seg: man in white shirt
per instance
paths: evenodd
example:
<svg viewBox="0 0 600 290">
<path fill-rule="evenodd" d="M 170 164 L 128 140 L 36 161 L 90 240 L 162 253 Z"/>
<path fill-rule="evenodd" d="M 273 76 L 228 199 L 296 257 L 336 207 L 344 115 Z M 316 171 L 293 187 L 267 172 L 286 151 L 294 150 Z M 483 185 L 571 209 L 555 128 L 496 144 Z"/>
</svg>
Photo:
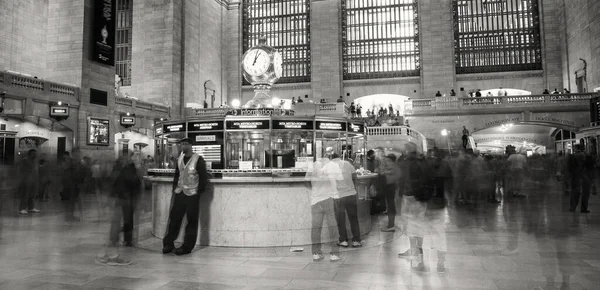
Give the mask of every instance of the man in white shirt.
<svg viewBox="0 0 600 290">
<path fill-rule="evenodd" d="M 334 200 L 339 236 L 338 246 L 349 247 L 346 223 L 346 213 L 347 213 L 352 235 L 352 247 L 361 247 L 360 232 L 357 210 L 357 192 L 354 185 L 353 176 L 355 173 L 355 169 L 348 161 L 340 159 L 338 154 L 334 153 L 332 156 L 332 163 L 338 165 L 341 171 L 342 179 L 336 182 L 336 188 L 339 195 Z"/>
<path fill-rule="evenodd" d="M 311 212 L 312 228 L 311 237 L 313 261 L 318 261 L 324 258 L 321 249 L 321 235 L 324 221 L 326 221 L 330 237 L 334 237 L 337 226 L 334 207 L 334 199 L 338 196 L 336 182 L 342 179 L 342 175 L 338 165 L 328 160 L 332 150 L 328 147 L 325 158 L 315 161 L 312 167 L 307 173 L 306 178 L 311 181 L 312 188 L 311 195 Z M 339 251 L 335 244 L 331 243 L 330 261 L 334 262 L 340 260 Z"/>
</svg>

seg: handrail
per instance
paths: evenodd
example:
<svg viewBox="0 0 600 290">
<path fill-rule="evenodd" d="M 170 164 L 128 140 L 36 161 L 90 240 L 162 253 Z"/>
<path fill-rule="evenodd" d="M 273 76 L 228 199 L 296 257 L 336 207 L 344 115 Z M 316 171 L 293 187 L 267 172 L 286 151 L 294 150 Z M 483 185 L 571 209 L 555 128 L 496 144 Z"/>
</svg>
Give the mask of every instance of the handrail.
<svg viewBox="0 0 600 290">
<path fill-rule="evenodd" d="M 69 96 L 74 97 L 78 102 L 80 99 L 80 89 L 76 86 L 68 84 L 54 82 L 12 72 L 4 71 L 0 73 L 0 83 L 6 86 L 22 89 L 62 96 Z"/>
<path fill-rule="evenodd" d="M 587 105 L 590 99 L 596 96 L 600 96 L 600 93 L 575 93 L 571 94 L 555 94 L 533 95 L 505 96 L 478 97 L 468 98 L 462 98 L 452 97 L 448 98 L 418 99 L 405 101 L 405 114 L 411 114 L 420 111 L 424 111 L 458 109 L 481 108 L 495 108 L 499 107 L 542 106 L 569 105 Z"/>
</svg>

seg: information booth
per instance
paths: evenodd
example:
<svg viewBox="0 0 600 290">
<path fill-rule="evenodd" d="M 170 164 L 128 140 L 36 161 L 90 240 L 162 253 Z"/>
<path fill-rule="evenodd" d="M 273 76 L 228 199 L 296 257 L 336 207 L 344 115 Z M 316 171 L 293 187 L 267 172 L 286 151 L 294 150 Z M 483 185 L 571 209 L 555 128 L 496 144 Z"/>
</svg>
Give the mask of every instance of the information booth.
<svg viewBox="0 0 600 290">
<path fill-rule="evenodd" d="M 160 169 L 150 169 L 146 178 L 153 183 L 153 234 L 161 239 L 166 228 L 170 206 L 175 161 L 180 153 L 176 142 L 183 137 L 191 138 L 193 149 L 206 160 L 211 175 L 209 191 L 201 196 L 201 211 L 205 216 L 201 224 L 199 245 L 252 247 L 306 245 L 311 243 L 311 182 L 304 177 L 315 160 L 323 157 L 326 149 L 330 147 L 345 159 L 364 152 L 364 127 L 344 117 L 303 117 L 286 114 L 275 114 L 271 111 L 259 110 L 261 114 L 249 115 L 239 109 L 228 115 L 166 122 L 156 125 L 156 155 L 163 161 Z M 371 230 L 370 206 L 363 188 L 375 175 L 359 171 L 355 181 L 359 193 L 357 197 L 360 227 L 363 234 Z M 335 241 L 338 237 L 329 235 L 323 229 L 323 241 Z"/>
</svg>

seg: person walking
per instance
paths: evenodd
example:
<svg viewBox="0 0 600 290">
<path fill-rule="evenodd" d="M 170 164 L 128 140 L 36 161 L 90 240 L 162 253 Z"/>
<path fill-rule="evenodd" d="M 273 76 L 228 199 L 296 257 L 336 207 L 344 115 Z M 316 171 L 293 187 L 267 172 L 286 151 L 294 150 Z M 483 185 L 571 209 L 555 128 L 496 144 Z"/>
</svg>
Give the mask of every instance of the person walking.
<svg viewBox="0 0 600 290">
<path fill-rule="evenodd" d="M 462 133 L 462 144 L 464 149 L 467 149 L 468 142 L 468 138 L 470 134 L 469 130 L 465 127 L 467 126 L 463 126 Z"/>
<path fill-rule="evenodd" d="M 22 161 L 19 167 L 19 175 L 21 179 L 19 188 L 21 189 L 20 196 L 19 213 L 23 215 L 30 213 L 38 213 L 41 211 L 34 207 L 34 199 L 38 192 L 39 176 L 39 164 L 37 158 L 37 151 L 34 149 L 30 149 L 27 153 L 27 157 Z"/>
<path fill-rule="evenodd" d="M 340 159 L 339 155 L 335 153 L 332 156 L 332 162 L 340 168 L 342 179 L 336 182 L 336 186 L 338 194 L 337 198 L 334 199 L 334 207 L 336 214 L 337 225 L 339 234 L 339 239 L 338 246 L 347 247 L 349 246 L 346 224 L 346 214 L 347 214 L 352 234 L 352 247 L 361 247 L 362 245 L 360 235 L 360 230 L 358 218 L 357 196 L 357 192 L 354 185 L 353 177 L 355 174 L 354 166 L 348 161 Z"/>
<path fill-rule="evenodd" d="M 204 159 L 200 156 L 192 152 L 192 141 L 188 138 L 183 138 L 179 142 L 182 152 L 177 161 L 175 176 L 173 182 L 173 197 L 166 234 L 163 240 L 163 254 L 167 254 L 175 250 L 175 255 L 182 255 L 191 253 L 196 244 L 198 232 L 199 208 L 200 196 L 207 186 L 208 180 L 208 175 Z M 187 225 L 185 229 L 184 242 L 181 247 L 175 249 L 174 242 L 179 234 L 182 222 L 184 216 L 187 216 Z"/>
<path fill-rule="evenodd" d="M 110 196 L 113 200 L 114 204 L 113 209 L 113 216 L 111 226 L 111 245 L 115 246 L 118 242 L 119 234 L 122 228 L 123 233 L 124 243 L 127 246 L 133 246 L 134 213 L 141 182 L 135 165 L 132 159 L 132 152 L 124 159 L 124 165 L 114 182 Z"/>
<path fill-rule="evenodd" d="M 581 144 L 575 145 L 576 152 L 568 158 L 568 165 L 571 181 L 570 212 L 575 212 L 581 198 L 581 204 L 580 209 L 581 213 L 589 213 L 588 205 L 593 179 L 594 162 L 593 158 L 584 152 L 584 148 Z"/>
<path fill-rule="evenodd" d="M 385 200 L 387 205 L 387 213 L 388 219 L 387 226 L 381 229 L 382 232 L 395 232 L 395 219 L 397 212 L 395 201 L 395 197 L 397 192 L 397 184 L 400 177 L 400 170 L 397 165 L 396 160 L 396 156 L 393 154 L 389 154 L 385 156 L 382 165 L 383 184 L 383 192 L 385 196 Z"/>
</svg>

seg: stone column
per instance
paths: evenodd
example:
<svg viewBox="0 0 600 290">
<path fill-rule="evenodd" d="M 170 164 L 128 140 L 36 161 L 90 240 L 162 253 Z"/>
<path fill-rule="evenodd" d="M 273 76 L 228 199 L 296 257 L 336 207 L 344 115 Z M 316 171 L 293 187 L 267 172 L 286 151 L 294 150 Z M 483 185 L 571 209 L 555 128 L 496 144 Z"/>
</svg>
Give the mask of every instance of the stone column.
<svg viewBox="0 0 600 290">
<path fill-rule="evenodd" d="M 341 1 L 337 0 L 313 0 L 311 3 L 310 27 L 311 39 L 311 83 L 313 99 L 316 103 L 322 98 L 326 99 L 330 102 L 334 102 L 343 94 L 342 73 L 341 26 Z"/>
<path fill-rule="evenodd" d="M 222 45 L 226 58 L 224 62 L 226 70 L 227 89 L 226 94 L 226 102 L 231 105 L 231 101 L 235 99 L 241 100 L 242 96 L 242 86 L 241 57 L 244 52 L 242 50 L 242 42 L 241 9 L 240 1 L 234 0 L 230 2 L 223 21 L 225 32 L 222 38 L 223 43 Z"/>
<path fill-rule="evenodd" d="M 437 91 L 448 94 L 453 87 L 457 93 L 459 89 L 454 87 L 455 82 L 454 39 L 452 1 L 426 0 L 419 0 L 419 23 L 421 58 L 421 94 L 416 94 L 424 98 L 434 98 Z"/>
<path fill-rule="evenodd" d="M 556 1 L 540 1 L 540 17 L 542 52 L 544 76 L 544 87 L 551 90 L 555 87 L 559 89 L 563 89 L 563 80 L 561 75 L 562 71 L 561 52 L 561 45 L 560 15 L 562 12 L 559 5 Z M 534 94 L 541 92 L 533 92 Z"/>
</svg>

